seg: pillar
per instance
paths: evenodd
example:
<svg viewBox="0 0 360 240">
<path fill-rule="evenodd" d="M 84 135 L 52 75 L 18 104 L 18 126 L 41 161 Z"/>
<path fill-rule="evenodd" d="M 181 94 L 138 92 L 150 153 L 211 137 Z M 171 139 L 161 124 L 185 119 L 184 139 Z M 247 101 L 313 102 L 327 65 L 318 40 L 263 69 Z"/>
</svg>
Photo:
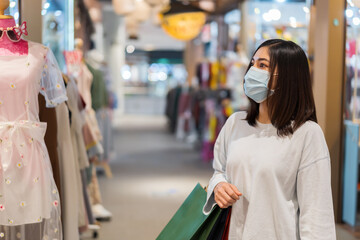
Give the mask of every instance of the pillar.
<svg viewBox="0 0 360 240">
<path fill-rule="evenodd" d="M 330 152 L 331 162 L 332 188 L 334 204 L 335 217 L 337 222 L 341 222 L 341 204 L 342 194 L 341 190 L 342 174 L 342 163 L 343 157 L 342 150 L 343 108 L 343 85 L 345 57 L 345 7 L 346 1 L 340 0 L 316 0 L 315 5 L 316 10 L 314 38 L 314 83 L 313 88 L 317 112 L 318 121 L 324 132 Z"/>
<path fill-rule="evenodd" d="M 25 38 L 29 40 L 40 43 L 42 42 L 42 32 L 43 28 L 42 21 L 42 17 L 41 13 L 42 9 L 42 0 L 32 0 L 30 1 L 21 1 L 21 20 L 27 22 L 27 28 L 29 35 Z"/>
</svg>

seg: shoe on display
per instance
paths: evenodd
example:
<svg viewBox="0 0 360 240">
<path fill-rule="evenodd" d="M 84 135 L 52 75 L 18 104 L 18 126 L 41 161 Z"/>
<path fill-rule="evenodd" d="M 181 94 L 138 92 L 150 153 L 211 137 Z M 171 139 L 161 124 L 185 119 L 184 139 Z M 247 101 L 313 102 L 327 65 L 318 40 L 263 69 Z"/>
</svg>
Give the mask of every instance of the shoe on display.
<svg viewBox="0 0 360 240">
<path fill-rule="evenodd" d="M 99 221 L 109 221 L 112 217 L 112 213 L 110 212 L 106 209 L 101 204 L 97 204 L 92 206 L 92 211 L 95 219 Z"/>
<path fill-rule="evenodd" d="M 88 230 L 93 231 L 100 230 L 100 226 L 95 224 L 89 224 L 88 226 Z"/>
</svg>

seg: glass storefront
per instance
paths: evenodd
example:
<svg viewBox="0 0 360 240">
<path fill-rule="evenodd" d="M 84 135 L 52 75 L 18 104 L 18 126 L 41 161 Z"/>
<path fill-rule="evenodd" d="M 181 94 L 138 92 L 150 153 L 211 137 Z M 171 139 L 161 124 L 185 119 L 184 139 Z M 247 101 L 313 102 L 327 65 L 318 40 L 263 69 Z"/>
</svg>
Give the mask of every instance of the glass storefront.
<svg viewBox="0 0 360 240">
<path fill-rule="evenodd" d="M 10 15 L 14 17 L 16 23 L 19 24 L 20 24 L 20 0 L 10 0 L 10 4 L 8 9 L 6 9 L 5 13 L 6 15 Z"/>
<path fill-rule="evenodd" d="M 66 71 L 64 58 L 63 53 L 64 50 L 72 50 L 74 47 L 74 7 L 74 0 L 43 0 L 43 8 L 41 13 L 43 18 L 43 44 L 51 48 L 62 70 Z"/>
<path fill-rule="evenodd" d="M 359 194 L 360 190 L 359 179 L 359 156 L 358 152 L 359 148 L 359 135 L 360 113 L 360 83 L 359 79 L 360 59 L 359 49 L 360 45 L 360 5 L 358 2 L 347 0 L 347 7 L 345 12 L 346 20 L 346 43 L 345 48 L 346 52 L 345 59 L 345 66 L 344 95 L 344 111 L 343 115 L 344 121 L 344 169 L 343 174 L 344 178 L 343 185 L 343 211 L 342 220 L 352 226 L 357 226 L 360 222 Z"/>
</svg>

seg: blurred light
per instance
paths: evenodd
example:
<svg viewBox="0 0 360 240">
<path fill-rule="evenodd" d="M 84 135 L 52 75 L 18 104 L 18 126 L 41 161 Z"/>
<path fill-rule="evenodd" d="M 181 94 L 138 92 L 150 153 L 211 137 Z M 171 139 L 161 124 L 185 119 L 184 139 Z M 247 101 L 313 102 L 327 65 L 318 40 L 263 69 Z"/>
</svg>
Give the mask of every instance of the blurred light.
<svg viewBox="0 0 360 240">
<path fill-rule="evenodd" d="M 153 44 L 147 44 L 144 46 L 144 50 L 147 51 L 153 51 L 155 48 Z"/>
<path fill-rule="evenodd" d="M 352 7 L 354 7 L 354 2 L 353 4 L 352 0 L 347 0 L 347 3 Z"/>
<path fill-rule="evenodd" d="M 298 27 L 297 26 L 297 21 L 295 17 L 291 17 L 289 18 L 290 22 L 290 26 L 294 28 Z"/>
<path fill-rule="evenodd" d="M 129 80 L 131 77 L 131 72 L 129 71 L 123 71 L 122 76 L 124 80 Z"/>
<path fill-rule="evenodd" d="M 14 15 L 14 19 L 17 20 L 19 19 L 19 12 L 16 12 Z"/>
<path fill-rule="evenodd" d="M 306 13 L 310 13 L 310 11 L 308 7 L 303 7 L 303 11 Z"/>
<path fill-rule="evenodd" d="M 207 11 L 211 12 L 215 10 L 215 2 L 211 1 L 200 1 L 199 4 L 200 8 L 201 8 Z"/>
<path fill-rule="evenodd" d="M 50 3 L 46 2 L 44 5 L 44 9 L 48 9 L 50 7 Z"/>
<path fill-rule="evenodd" d="M 127 53 L 131 54 L 132 53 L 135 51 L 135 46 L 131 45 L 128 45 L 126 48 Z"/>
<path fill-rule="evenodd" d="M 144 0 L 135 0 L 138 2 L 142 2 Z"/>
<path fill-rule="evenodd" d="M 46 15 L 47 11 L 48 10 L 42 10 L 41 13 L 42 16 Z"/>
<path fill-rule="evenodd" d="M 356 17 L 354 17 L 352 21 L 353 21 L 353 24 L 357 26 L 358 25 L 360 24 L 360 18 Z"/>
<path fill-rule="evenodd" d="M 282 3 L 286 1 L 287 0 L 276 0 L 277 2 Z"/>
<path fill-rule="evenodd" d="M 280 19 L 281 17 L 281 12 L 277 9 L 271 9 L 269 12 L 270 15 L 272 20 L 276 21 Z"/>
<path fill-rule="evenodd" d="M 165 72 L 162 72 L 158 73 L 158 79 L 161 81 L 165 81 L 168 77 L 168 76 Z"/>
<path fill-rule="evenodd" d="M 11 2 L 9 6 L 11 7 L 9 8 L 14 8 L 16 6 L 16 2 Z"/>
<path fill-rule="evenodd" d="M 255 8 L 254 10 L 255 14 L 260 14 L 260 9 L 259 8 Z"/>
<path fill-rule="evenodd" d="M 55 11 L 54 15 L 57 17 L 61 16 L 62 12 L 63 11 L 58 10 L 56 11 Z"/>
<path fill-rule="evenodd" d="M 272 19 L 271 15 L 267 12 L 268 13 L 265 13 L 262 15 L 264 20 L 267 22 L 270 22 Z"/>
<path fill-rule="evenodd" d="M 351 18 L 354 14 L 352 10 L 351 9 L 347 9 L 346 12 L 346 16 L 349 18 Z"/>
</svg>

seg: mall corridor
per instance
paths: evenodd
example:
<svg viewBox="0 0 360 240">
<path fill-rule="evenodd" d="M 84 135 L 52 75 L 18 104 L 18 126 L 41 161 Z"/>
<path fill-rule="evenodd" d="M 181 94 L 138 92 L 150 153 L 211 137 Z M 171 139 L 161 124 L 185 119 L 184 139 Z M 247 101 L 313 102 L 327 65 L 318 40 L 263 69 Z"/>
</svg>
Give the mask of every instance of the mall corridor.
<svg viewBox="0 0 360 240">
<path fill-rule="evenodd" d="M 189 145 L 175 139 L 173 135 L 167 133 L 165 118 L 161 117 L 143 116 L 139 117 L 124 117 L 114 133 L 115 148 L 117 158 L 110 163 L 114 175 L 113 179 L 100 178 L 100 182 L 104 205 L 115 215 L 111 222 L 103 224 L 99 234 L 101 240 L 138 240 L 155 239 L 185 198 L 198 182 L 205 186 L 212 174 L 211 164 L 205 164 L 200 161 L 199 154 Z"/>
<path fill-rule="evenodd" d="M 178 140 L 166 131 L 166 119 L 160 116 L 124 116 L 114 131 L 115 152 L 117 157 L 111 163 L 113 174 L 113 179 L 108 179 L 104 176 L 99 178 L 104 204 L 114 215 L 112 221 L 103 223 L 99 235 L 99 240 L 154 240 L 193 188 L 198 181 L 205 186 L 212 174 L 211 164 L 201 162 L 198 151 L 193 150 L 192 146 Z M 339 240 L 356 240 L 348 232 L 338 226 L 337 231 Z"/>
</svg>

